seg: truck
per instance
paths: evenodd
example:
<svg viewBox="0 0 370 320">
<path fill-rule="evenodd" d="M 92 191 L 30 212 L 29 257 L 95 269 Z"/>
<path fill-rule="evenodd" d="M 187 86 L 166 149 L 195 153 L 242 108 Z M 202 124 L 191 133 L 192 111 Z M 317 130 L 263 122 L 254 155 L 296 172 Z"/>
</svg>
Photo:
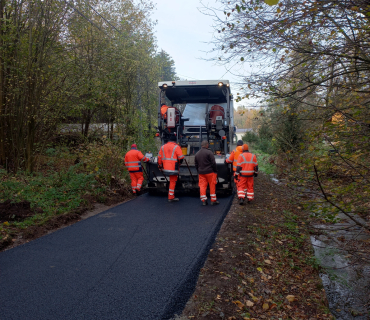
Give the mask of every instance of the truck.
<svg viewBox="0 0 370 320">
<path fill-rule="evenodd" d="M 233 189 L 233 174 L 232 165 L 226 163 L 225 161 L 231 151 L 235 147 L 236 141 L 235 129 L 233 122 L 233 97 L 230 90 L 230 84 L 228 80 L 206 80 L 176 81 L 163 81 L 158 83 L 159 90 L 158 105 L 158 117 L 157 136 L 161 146 L 168 142 L 170 135 L 176 135 L 177 144 L 181 147 L 182 152 L 185 157 L 183 162 L 179 167 L 178 180 L 176 186 L 176 191 L 199 191 L 198 182 L 198 174 L 194 164 L 195 155 L 200 149 L 202 140 L 208 140 L 210 148 L 215 156 L 218 172 L 216 190 L 217 194 L 231 194 Z M 167 192 L 170 179 L 158 168 L 158 156 L 153 156 L 146 166 L 149 193 Z M 166 110 L 163 114 L 163 105 Z"/>
</svg>

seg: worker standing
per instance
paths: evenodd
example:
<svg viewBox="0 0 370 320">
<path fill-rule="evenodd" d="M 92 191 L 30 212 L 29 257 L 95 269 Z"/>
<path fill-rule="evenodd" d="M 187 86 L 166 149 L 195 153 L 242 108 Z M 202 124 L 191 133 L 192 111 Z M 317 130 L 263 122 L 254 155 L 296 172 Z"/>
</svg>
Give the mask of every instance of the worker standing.
<svg viewBox="0 0 370 320">
<path fill-rule="evenodd" d="M 234 180 L 235 185 L 237 189 L 237 186 L 238 180 L 237 180 L 235 175 L 237 167 L 237 161 L 239 156 L 243 151 L 243 142 L 242 140 L 238 140 L 236 149 L 232 151 L 228 158 L 225 159 L 226 163 L 231 163 L 233 164 Z"/>
<path fill-rule="evenodd" d="M 158 159 L 158 166 L 160 170 L 165 174 L 163 175 L 169 176 L 170 181 L 169 186 L 168 198 L 168 202 L 175 202 L 180 200 L 174 197 L 174 193 L 179 171 L 179 166 L 182 162 L 184 158 L 180 146 L 176 142 L 176 136 L 173 134 L 171 134 L 167 143 L 161 147 L 159 152 Z"/>
<path fill-rule="evenodd" d="M 211 201 L 211 205 L 215 205 L 219 204 L 216 197 L 217 171 L 217 167 L 214 155 L 210 149 L 209 151 L 209 144 L 207 140 L 201 141 L 201 148 L 195 156 L 195 166 L 198 172 L 199 177 L 200 197 L 203 206 L 208 204 L 207 200 L 206 191 L 209 183 Z"/>
<path fill-rule="evenodd" d="M 245 194 L 247 195 L 248 202 L 251 202 L 254 198 L 254 177 L 258 177 L 258 166 L 257 159 L 256 155 L 250 153 L 248 149 L 249 149 L 247 144 L 243 144 L 243 153 L 239 155 L 237 163 L 237 167 L 236 174 L 238 180 L 239 178 L 237 190 L 238 193 L 239 203 L 241 206 L 244 202 Z"/>
<path fill-rule="evenodd" d="M 125 156 L 125 165 L 128 170 L 130 175 L 131 181 L 132 190 L 133 194 L 138 195 L 141 190 L 142 184 L 144 180 L 142 168 L 141 163 L 141 161 L 147 162 L 150 160 L 142 154 L 137 148 L 137 144 L 133 144 L 131 145 L 131 149 Z"/>
</svg>

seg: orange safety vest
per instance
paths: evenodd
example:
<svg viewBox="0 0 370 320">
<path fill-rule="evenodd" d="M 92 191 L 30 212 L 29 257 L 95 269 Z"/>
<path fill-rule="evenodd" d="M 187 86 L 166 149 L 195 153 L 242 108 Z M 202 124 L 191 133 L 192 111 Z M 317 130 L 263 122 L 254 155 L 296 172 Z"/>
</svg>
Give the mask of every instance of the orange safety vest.
<svg viewBox="0 0 370 320">
<path fill-rule="evenodd" d="M 253 177 L 255 172 L 257 172 L 258 168 L 258 165 L 256 155 L 253 154 L 247 151 L 246 151 L 239 155 L 237 165 L 237 173 L 240 173 L 241 178 L 242 177 Z"/>
<path fill-rule="evenodd" d="M 167 117 L 167 110 L 169 107 L 165 105 L 164 104 L 161 108 L 161 113 L 162 119 L 166 119 Z"/>
<path fill-rule="evenodd" d="M 139 150 L 135 149 L 131 149 L 125 156 L 125 165 L 127 168 L 129 172 L 142 172 L 141 160 L 145 161 L 149 161 L 149 159 L 142 154 Z"/>
<path fill-rule="evenodd" d="M 178 160 L 184 159 L 184 155 L 183 155 L 180 147 L 174 142 L 171 141 L 166 144 L 162 146 L 159 152 L 158 158 L 158 162 L 159 166 L 163 166 L 163 172 L 168 175 L 176 175 L 179 173 L 178 168 Z"/>
<path fill-rule="evenodd" d="M 230 155 L 226 160 L 227 163 L 233 163 L 233 171 L 235 172 L 237 168 L 237 163 L 239 155 L 243 152 L 243 150 L 242 146 L 238 146 L 237 145 L 236 150 L 232 151 L 232 153 Z"/>
</svg>

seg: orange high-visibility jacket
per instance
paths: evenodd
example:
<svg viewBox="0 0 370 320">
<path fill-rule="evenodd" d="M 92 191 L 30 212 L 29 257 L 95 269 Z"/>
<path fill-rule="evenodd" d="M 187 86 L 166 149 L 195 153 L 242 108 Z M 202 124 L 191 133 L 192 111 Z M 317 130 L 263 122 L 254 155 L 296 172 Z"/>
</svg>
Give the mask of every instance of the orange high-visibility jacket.
<svg viewBox="0 0 370 320">
<path fill-rule="evenodd" d="M 258 173 L 258 165 L 256 155 L 253 154 L 248 151 L 244 151 L 243 153 L 239 155 L 237 165 L 237 169 L 236 174 L 240 174 L 241 177 L 253 177 L 254 173 Z"/>
<path fill-rule="evenodd" d="M 178 166 L 178 160 L 184 159 L 184 155 L 183 155 L 180 147 L 174 142 L 170 141 L 161 147 L 158 157 L 158 164 L 161 168 L 163 165 L 163 172 L 168 175 L 177 175 L 179 171 Z"/>
<path fill-rule="evenodd" d="M 233 171 L 235 172 L 237 169 L 237 163 L 239 155 L 243 152 L 243 150 L 242 146 L 238 146 L 237 145 L 236 150 L 232 151 L 228 159 L 227 157 L 226 162 L 229 163 L 233 163 Z"/>
<path fill-rule="evenodd" d="M 162 119 L 166 119 L 167 117 L 167 109 L 170 108 L 166 105 L 163 105 L 161 108 L 161 113 Z"/>
<path fill-rule="evenodd" d="M 146 161 L 144 162 L 149 161 L 149 159 L 143 155 L 140 151 L 134 148 L 133 147 L 125 156 L 125 164 L 129 172 L 133 173 L 136 172 L 142 172 L 141 160 Z"/>
</svg>

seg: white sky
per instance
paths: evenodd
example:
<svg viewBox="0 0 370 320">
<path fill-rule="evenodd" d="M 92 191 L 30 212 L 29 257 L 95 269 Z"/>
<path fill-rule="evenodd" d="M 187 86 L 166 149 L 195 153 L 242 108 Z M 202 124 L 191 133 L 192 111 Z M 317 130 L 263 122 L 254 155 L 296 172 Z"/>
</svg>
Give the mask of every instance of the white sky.
<svg viewBox="0 0 370 320">
<path fill-rule="evenodd" d="M 213 44 L 209 44 L 213 39 L 214 28 L 212 26 L 214 23 L 212 17 L 202 14 L 199 10 L 202 6 L 198 0 L 152 0 L 156 5 L 156 9 L 152 16 L 153 20 L 157 20 L 157 24 L 154 31 L 158 41 L 158 50 L 164 49 L 175 61 L 176 73 L 181 79 L 214 80 L 231 80 L 231 89 L 235 99 L 240 86 L 236 85 L 238 78 L 227 71 L 230 66 L 224 66 L 216 65 L 214 61 L 206 61 L 206 59 L 214 58 L 216 53 L 209 53 L 213 48 Z M 203 0 L 203 3 L 212 7 L 218 7 L 221 5 L 214 0 Z M 232 70 L 233 73 L 238 73 L 241 64 L 239 62 Z M 243 105 L 249 105 L 248 101 L 243 100 Z M 234 108 L 236 104 L 234 100 Z"/>
</svg>

